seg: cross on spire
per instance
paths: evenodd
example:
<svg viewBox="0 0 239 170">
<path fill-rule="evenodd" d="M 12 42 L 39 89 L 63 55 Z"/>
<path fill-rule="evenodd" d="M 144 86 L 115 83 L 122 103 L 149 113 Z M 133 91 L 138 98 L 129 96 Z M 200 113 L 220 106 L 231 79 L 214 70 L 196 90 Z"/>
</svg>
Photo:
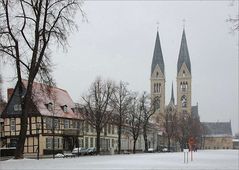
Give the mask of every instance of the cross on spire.
<svg viewBox="0 0 239 170">
<path fill-rule="evenodd" d="M 185 29 L 186 18 L 185 20 L 185 18 L 182 20 L 183 24 L 183 29 Z"/>
<path fill-rule="evenodd" d="M 157 32 L 159 29 L 159 22 L 157 21 L 156 25 L 157 23 Z"/>
</svg>

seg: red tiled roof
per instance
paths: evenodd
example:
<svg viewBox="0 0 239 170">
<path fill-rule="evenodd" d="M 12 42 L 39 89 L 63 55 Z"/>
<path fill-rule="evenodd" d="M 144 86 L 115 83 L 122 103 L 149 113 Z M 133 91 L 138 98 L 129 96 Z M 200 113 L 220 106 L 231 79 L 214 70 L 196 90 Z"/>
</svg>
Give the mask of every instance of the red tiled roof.
<svg viewBox="0 0 239 170">
<path fill-rule="evenodd" d="M 73 101 L 67 91 L 59 88 L 46 85 L 45 85 L 41 83 L 34 82 L 33 85 L 33 101 L 41 115 L 46 116 L 51 116 L 68 118 L 77 119 L 82 119 L 82 117 L 80 113 L 75 110 L 75 111 L 72 110 L 76 107 Z M 53 103 L 52 111 L 48 110 L 47 106 L 49 103 Z M 27 85 L 28 81 L 24 80 L 21 81 L 26 89 Z M 67 106 L 67 112 L 63 112 L 63 107 L 61 107 L 65 105 Z"/>
</svg>

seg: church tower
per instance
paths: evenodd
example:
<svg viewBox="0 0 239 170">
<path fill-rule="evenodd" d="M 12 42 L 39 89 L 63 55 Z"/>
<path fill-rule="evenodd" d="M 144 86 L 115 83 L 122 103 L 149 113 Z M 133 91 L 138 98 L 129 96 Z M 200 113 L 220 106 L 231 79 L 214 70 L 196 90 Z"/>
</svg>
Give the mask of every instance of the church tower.
<svg viewBox="0 0 239 170">
<path fill-rule="evenodd" d="M 191 70 L 191 64 L 188 50 L 185 32 L 185 30 L 183 30 L 180 49 L 179 54 L 177 65 L 177 109 L 178 113 L 182 113 L 184 114 L 186 113 L 191 114 L 191 83 L 192 79 Z"/>
<path fill-rule="evenodd" d="M 154 101 L 155 105 L 156 109 L 157 109 L 155 114 L 154 115 L 154 119 L 158 124 L 160 121 L 160 115 L 162 115 L 164 114 L 165 104 L 165 78 L 164 63 L 161 46 L 159 36 L 159 34 L 157 30 L 156 40 L 154 50 L 152 63 L 151 68 L 151 76 L 150 80 L 151 84 L 150 86 L 151 88 L 151 96 L 152 104 Z"/>
</svg>

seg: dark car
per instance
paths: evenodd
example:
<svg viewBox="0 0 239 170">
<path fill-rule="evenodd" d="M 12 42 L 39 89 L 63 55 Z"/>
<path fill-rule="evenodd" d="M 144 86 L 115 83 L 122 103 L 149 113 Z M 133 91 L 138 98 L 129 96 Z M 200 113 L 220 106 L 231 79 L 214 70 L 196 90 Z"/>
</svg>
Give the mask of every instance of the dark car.
<svg viewBox="0 0 239 170">
<path fill-rule="evenodd" d="M 92 155 L 96 154 L 96 148 L 94 147 L 89 148 L 87 149 L 87 153 L 88 155 Z"/>
</svg>

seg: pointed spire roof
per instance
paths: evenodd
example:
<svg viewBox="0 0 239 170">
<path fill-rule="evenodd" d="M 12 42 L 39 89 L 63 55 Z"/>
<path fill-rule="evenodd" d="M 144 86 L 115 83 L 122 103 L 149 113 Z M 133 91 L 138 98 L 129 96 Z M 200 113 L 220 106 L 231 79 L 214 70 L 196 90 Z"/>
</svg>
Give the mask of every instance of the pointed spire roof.
<svg viewBox="0 0 239 170">
<path fill-rule="evenodd" d="M 175 104 L 174 94 L 173 85 L 173 81 L 172 83 L 172 87 L 171 96 L 170 103 L 173 102 L 171 103 Z"/>
<path fill-rule="evenodd" d="M 152 74 L 153 73 L 156 66 L 159 65 L 160 68 L 162 73 L 164 74 L 164 62 L 162 52 L 160 41 L 159 36 L 158 30 L 157 33 L 155 45 L 153 57 L 151 68 L 151 76 Z"/>
<path fill-rule="evenodd" d="M 191 73 L 191 64 L 188 50 L 186 38 L 185 31 L 183 28 L 183 32 L 181 42 L 180 50 L 178 59 L 177 68 L 177 72 L 178 74 L 183 64 L 184 63 L 185 63 L 190 73 Z"/>
</svg>

